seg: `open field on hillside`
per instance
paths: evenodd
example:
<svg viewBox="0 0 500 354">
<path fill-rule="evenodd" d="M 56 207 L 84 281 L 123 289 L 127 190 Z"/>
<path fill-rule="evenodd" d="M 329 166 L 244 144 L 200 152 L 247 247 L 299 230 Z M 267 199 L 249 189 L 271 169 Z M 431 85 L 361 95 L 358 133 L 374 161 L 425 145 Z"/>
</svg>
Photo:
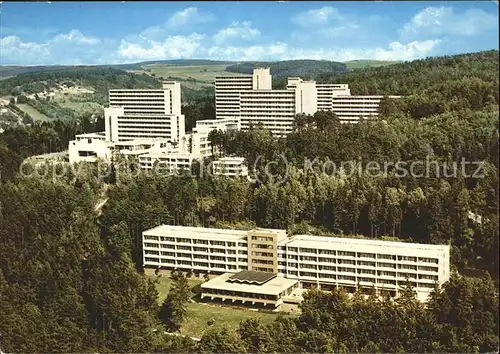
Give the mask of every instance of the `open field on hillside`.
<svg viewBox="0 0 500 354">
<path fill-rule="evenodd" d="M 213 85 L 216 76 L 236 76 L 241 74 L 226 72 L 225 69 L 228 65 L 203 65 L 183 66 L 159 64 L 150 64 L 142 68 L 151 70 L 150 72 L 144 71 L 140 72 L 136 70 L 132 72 L 137 73 L 155 74 L 156 77 L 162 77 L 164 78 L 173 77 L 182 82 L 182 84 L 191 89 L 200 89 L 200 88 Z"/>
<path fill-rule="evenodd" d="M 47 121 L 51 119 L 28 104 L 17 104 L 16 106 L 21 110 L 26 113 L 30 116 L 36 121 L 36 120 Z"/>
<path fill-rule="evenodd" d="M 93 94 L 81 94 L 65 95 L 57 91 L 54 100 L 62 107 L 71 109 L 81 114 L 100 112 L 103 108 L 100 104 L 96 103 Z"/>
<path fill-rule="evenodd" d="M 390 65 L 400 63 L 399 61 L 389 61 L 367 60 L 352 60 L 354 61 L 349 61 L 345 62 L 346 66 L 350 69 L 360 69 L 372 67 L 378 67 Z"/>
<path fill-rule="evenodd" d="M 263 323 L 269 323 L 275 320 L 278 315 L 277 313 L 263 312 L 245 309 L 221 306 L 215 304 L 203 303 L 189 303 L 187 307 L 187 317 L 181 329 L 181 334 L 200 338 L 209 328 L 227 328 L 233 331 L 237 329 L 241 321 L 253 318 L 257 318 Z M 158 299 L 161 304 L 167 295 L 171 285 L 171 280 L 168 274 L 163 274 L 163 276 L 158 278 L 153 275 L 149 276 L 151 280 L 159 279 L 156 288 L 159 293 Z M 204 282 L 204 279 L 194 278 L 190 278 L 188 283 L 193 287 Z M 214 326 L 208 326 L 207 321 L 214 320 Z"/>
</svg>

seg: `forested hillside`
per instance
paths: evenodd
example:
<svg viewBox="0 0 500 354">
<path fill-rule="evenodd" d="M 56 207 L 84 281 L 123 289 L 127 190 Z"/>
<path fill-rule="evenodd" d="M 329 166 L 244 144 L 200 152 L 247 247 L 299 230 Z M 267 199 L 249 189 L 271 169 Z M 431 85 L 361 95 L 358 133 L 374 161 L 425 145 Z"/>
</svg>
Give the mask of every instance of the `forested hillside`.
<svg viewBox="0 0 500 354">
<path fill-rule="evenodd" d="M 461 92 L 457 92 L 459 84 L 466 90 L 470 85 L 467 80 L 477 79 L 494 88 L 498 98 L 499 51 L 485 51 L 483 52 L 437 57 L 379 67 L 356 70 L 346 73 L 324 73 L 317 76 L 317 81 L 323 83 L 348 83 L 351 89 L 351 94 L 358 95 L 404 95 L 432 93 L 437 94 L 441 92 L 443 88 L 453 92 L 447 93 L 447 98 L 453 95 L 460 96 Z M 447 88 L 448 84 L 453 81 L 457 85 Z"/>
<path fill-rule="evenodd" d="M 23 156 L 64 149 L 64 143 L 83 127 L 50 123 L 7 129 L 0 137 L 0 335 L 0 348 L 6 352 L 173 352 L 177 353 L 352 352 L 494 352 L 499 348 L 498 275 L 498 136 L 498 51 L 423 60 L 325 77 L 326 81 L 351 83 L 354 93 L 366 84 L 367 93 L 401 94 L 409 97 L 399 100 L 385 100 L 380 119 L 342 125 L 334 114 L 326 112 L 297 116 L 294 132 L 281 140 L 259 127 L 233 134 L 211 133 L 212 144 L 222 153 L 244 156 L 260 178 L 257 183 L 208 175 L 209 165 L 194 164 L 191 175 L 173 176 L 133 172 L 126 161 L 116 160 L 108 176 L 93 166 L 70 170 L 68 166 L 52 167 L 48 173 L 28 176 L 30 168 L 18 173 Z M 413 300 L 411 286 L 403 287 L 403 295 L 397 302 L 358 295 L 350 298 L 340 290 L 325 294 L 314 290 L 307 294 L 299 317 L 280 318 L 268 325 L 251 320 L 241 323 L 239 331 L 209 330 L 199 342 L 162 334 L 184 326 L 185 304 L 190 295 L 183 275 L 176 276 L 174 290 L 161 307 L 157 306 L 157 294 L 151 282 L 141 272 L 141 232 L 162 223 L 244 228 L 250 225 L 287 229 L 292 233 L 400 239 L 409 242 L 450 244 L 453 276 L 441 289 L 436 289 L 426 306 Z M 340 170 L 341 162 L 358 162 L 362 172 L 355 167 Z M 395 167 L 398 162 L 406 166 L 420 162 L 405 174 Z M 367 168 L 368 161 L 382 166 L 381 174 Z M 102 128 L 88 121 L 82 130 L 89 131 Z M 263 173 L 267 162 L 277 162 L 270 170 L 273 176 Z M 100 215 L 94 206 L 107 197 Z M 426 171 L 426 160 L 434 163 Z M 461 161 L 471 162 L 462 168 Z"/>
<path fill-rule="evenodd" d="M 0 95 L 18 94 L 23 92 L 29 94 L 51 89 L 57 84 L 68 82 L 95 89 L 98 103 L 104 104 L 109 89 L 116 88 L 156 88 L 161 87 L 161 83 L 156 79 L 147 75 L 137 75 L 116 69 L 108 68 L 80 67 L 72 67 L 72 68 L 41 72 L 35 72 L 22 74 L 0 81 Z"/>
<path fill-rule="evenodd" d="M 99 69 L 108 68 L 126 70 L 140 70 L 145 66 L 152 64 L 160 64 L 181 66 L 200 65 L 210 65 L 231 64 L 235 62 L 197 59 L 180 59 L 178 60 L 170 60 L 148 61 L 129 64 L 100 65 L 86 66 L 68 66 L 64 65 L 30 66 L 0 66 L 0 77 L 7 77 L 36 72 L 44 72 L 74 69 Z"/>
<path fill-rule="evenodd" d="M 146 74 L 136 74 L 112 68 L 100 67 L 72 67 L 40 72 L 32 72 L 5 79 L 0 81 L 0 96 L 16 96 L 21 98 L 17 103 L 27 103 L 39 112 L 52 119 L 56 118 L 69 120 L 86 115 L 79 108 L 86 103 L 107 106 L 109 90 L 117 88 L 134 89 L 147 88 L 161 88 L 161 80 Z M 215 117 L 214 108 L 214 89 L 210 87 L 199 90 L 195 90 L 181 85 L 181 95 L 184 106 L 183 111 L 186 115 L 188 129 L 192 128 L 196 120 Z M 64 96 L 58 90 L 62 84 L 71 87 L 76 86 L 91 89 L 95 93 L 84 93 Z M 57 91 L 56 98 L 51 100 L 40 99 L 26 99 L 25 95 Z"/>
</svg>

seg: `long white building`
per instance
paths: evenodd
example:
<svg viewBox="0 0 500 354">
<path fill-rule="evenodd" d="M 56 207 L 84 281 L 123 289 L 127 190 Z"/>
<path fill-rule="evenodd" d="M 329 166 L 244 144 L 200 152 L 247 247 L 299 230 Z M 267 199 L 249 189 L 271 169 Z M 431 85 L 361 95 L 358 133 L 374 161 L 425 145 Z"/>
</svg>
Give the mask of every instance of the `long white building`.
<svg viewBox="0 0 500 354">
<path fill-rule="evenodd" d="M 342 122 L 355 122 L 361 119 L 368 119 L 377 117 L 380 103 L 384 96 L 376 95 L 367 95 L 361 96 L 355 95 L 351 96 L 347 95 L 334 96 L 331 101 L 331 105 L 329 109 L 337 115 Z M 399 98 L 402 96 L 387 96 L 390 98 Z"/>
<path fill-rule="evenodd" d="M 355 122 L 362 118 L 372 118 L 377 116 L 381 96 L 351 96 L 350 90 L 347 84 L 325 84 L 312 81 L 305 81 L 298 77 L 290 77 L 285 90 L 272 90 L 272 78 L 269 68 L 254 69 L 253 75 L 229 77 L 216 77 L 215 85 L 216 115 L 217 119 L 240 119 L 241 129 L 246 131 L 253 125 L 261 124 L 275 135 L 280 136 L 286 135 L 292 131 L 295 115 L 299 113 L 312 114 L 319 110 L 330 110 L 336 113 L 342 122 Z M 396 98 L 399 96 L 390 96 Z"/>
<path fill-rule="evenodd" d="M 181 88 L 179 82 L 171 81 L 163 82 L 163 89 L 113 89 L 109 91 L 109 107 L 105 108 L 104 112 L 105 120 L 106 140 L 113 142 L 125 141 L 138 138 L 143 139 L 145 138 L 150 139 L 165 138 L 173 142 L 179 142 L 185 134 L 185 117 L 181 113 Z"/>
<path fill-rule="evenodd" d="M 446 245 L 434 245 L 334 237 L 303 235 L 287 236 L 285 230 L 260 229 L 244 231 L 162 225 L 143 232 L 143 264 L 147 267 L 158 267 L 213 274 L 234 273 L 244 270 L 275 273 L 286 278 L 298 280 L 302 287 L 318 286 L 323 289 L 342 287 L 352 291 L 358 287 L 368 291 L 373 288 L 379 293 L 385 292 L 395 297 L 407 279 L 412 283 L 420 300 L 425 300 L 436 284 L 442 284 L 450 278 L 450 247 Z"/>
</svg>

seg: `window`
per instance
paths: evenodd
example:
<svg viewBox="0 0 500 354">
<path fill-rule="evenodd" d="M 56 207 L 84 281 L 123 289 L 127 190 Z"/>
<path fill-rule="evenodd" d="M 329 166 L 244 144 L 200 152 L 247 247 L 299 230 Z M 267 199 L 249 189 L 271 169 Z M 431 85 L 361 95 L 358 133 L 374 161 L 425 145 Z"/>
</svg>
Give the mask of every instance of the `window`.
<svg viewBox="0 0 500 354">
<path fill-rule="evenodd" d="M 438 268 L 436 267 L 424 266 L 420 266 L 419 265 L 418 270 L 423 271 L 438 272 Z"/>
<path fill-rule="evenodd" d="M 396 269 L 396 264 L 390 263 L 377 263 L 377 267 L 384 268 L 389 268 Z"/>
<path fill-rule="evenodd" d="M 398 260 L 401 261 L 405 261 L 416 262 L 416 257 L 406 256 L 398 256 Z"/>
<path fill-rule="evenodd" d="M 371 253 L 358 253 L 358 258 L 375 258 L 375 254 Z"/>
<path fill-rule="evenodd" d="M 377 257 L 377 259 L 383 259 L 392 260 L 396 260 L 396 256 L 395 255 L 379 254 Z"/>
<path fill-rule="evenodd" d="M 361 266 L 375 267 L 375 262 L 362 261 L 358 261 L 358 265 Z"/>
<path fill-rule="evenodd" d="M 342 251 L 338 251 L 338 255 L 340 256 L 349 257 L 355 257 L 355 252 Z"/>
<path fill-rule="evenodd" d="M 301 256 L 300 259 L 302 261 L 316 261 L 316 257 L 306 256 Z"/>
<path fill-rule="evenodd" d="M 355 265 L 355 261 L 353 260 L 347 260 L 341 259 L 343 260 L 338 260 L 339 265 L 340 264 L 347 265 Z"/>
</svg>

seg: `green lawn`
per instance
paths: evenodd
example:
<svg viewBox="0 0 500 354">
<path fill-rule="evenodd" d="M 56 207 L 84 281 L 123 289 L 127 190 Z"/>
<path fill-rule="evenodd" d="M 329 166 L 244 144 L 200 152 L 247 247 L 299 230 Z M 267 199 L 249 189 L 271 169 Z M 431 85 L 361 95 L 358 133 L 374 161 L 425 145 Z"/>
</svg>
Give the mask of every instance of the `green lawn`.
<svg viewBox="0 0 500 354">
<path fill-rule="evenodd" d="M 30 116 L 36 121 L 36 120 L 47 121 L 51 119 L 28 104 L 16 104 L 17 107 L 22 111 L 26 113 Z"/>
<path fill-rule="evenodd" d="M 269 323 L 275 320 L 278 315 L 277 313 L 262 312 L 252 310 L 226 306 L 222 306 L 214 304 L 197 302 L 188 304 L 188 315 L 181 329 L 181 334 L 199 338 L 208 330 L 212 328 L 227 328 L 234 331 L 237 329 L 241 321 L 253 318 L 257 318 L 263 323 Z M 164 274 L 159 278 L 153 275 L 149 276 L 151 280 L 159 279 L 156 287 L 159 293 L 159 302 L 163 301 L 167 295 L 171 285 L 171 280 L 168 274 Z M 190 278 L 189 282 L 191 286 L 203 283 L 204 279 Z M 206 323 L 212 319 L 216 322 L 211 327 Z"/>
</svg>

